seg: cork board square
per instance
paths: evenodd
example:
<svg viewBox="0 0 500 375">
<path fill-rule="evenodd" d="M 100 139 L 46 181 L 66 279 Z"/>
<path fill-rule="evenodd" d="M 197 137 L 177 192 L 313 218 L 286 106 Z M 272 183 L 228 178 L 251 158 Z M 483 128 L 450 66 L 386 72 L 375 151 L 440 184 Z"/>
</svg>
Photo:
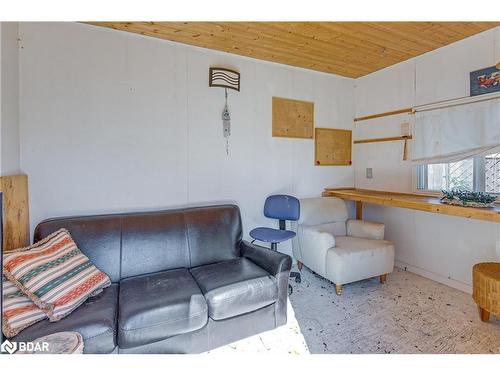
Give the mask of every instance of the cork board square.
<svg viewBox="0 0 500 375">
<path fill-rule="evenodd" d="M 276 97 L 272 97 L 272 136 L 275 137 L 301 138 L 312 139 L 314 135 L 314 103 L 305 101 L 295 100 Z"/>
<path fill-rule="evenodd" d="M 352 147 L 352 131 L 343 129 L 317 128 L 315 130 L 315 166 L 348 166 L 352 164 L 352 159 L 351 155 Z"/>
</svg>

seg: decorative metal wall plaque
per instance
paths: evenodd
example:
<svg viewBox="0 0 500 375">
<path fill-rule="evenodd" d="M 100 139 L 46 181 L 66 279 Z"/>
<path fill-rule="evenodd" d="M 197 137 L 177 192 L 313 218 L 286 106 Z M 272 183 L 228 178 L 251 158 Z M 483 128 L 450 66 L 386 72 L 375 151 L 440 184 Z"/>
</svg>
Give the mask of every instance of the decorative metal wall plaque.
<svg viewBox="0 0 500 375">
<path fill-rule="evenodd" d="M 212 67 L 209 70 L 209 87 L 219 87 L 232 89 L 240 92 L 240 73 L 233 70 L 228 69 L 224 68 Z"/>
</svg>

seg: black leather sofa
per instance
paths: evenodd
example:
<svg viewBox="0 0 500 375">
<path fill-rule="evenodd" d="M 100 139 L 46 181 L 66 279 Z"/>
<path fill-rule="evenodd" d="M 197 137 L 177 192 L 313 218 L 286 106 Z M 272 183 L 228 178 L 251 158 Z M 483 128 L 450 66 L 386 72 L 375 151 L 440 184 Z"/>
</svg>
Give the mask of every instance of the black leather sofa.
<svg viewBox="0 0 500 375">
<path fill-rule="evenodd" d="M 81 250 L 103 271 L 110 277 L 112 284 L 99 295 L 91 298 L 66 318 L 54 323 L 45 320 L 37 323 L 18 334 L 12 341 L 30 341 L 41 336 L 61 331 L 78 331 L 83 335 L 85 345 L 84 353 L 199 353 L 286 324 L 288 279 L 292 261 L 289 256 L 243 241 L 240 211 L 234 204 L 153 212 L 49 219 L 37 225 L 34 235 L 35 242 L 60 228 L 68 229 Z"/>
</svg>

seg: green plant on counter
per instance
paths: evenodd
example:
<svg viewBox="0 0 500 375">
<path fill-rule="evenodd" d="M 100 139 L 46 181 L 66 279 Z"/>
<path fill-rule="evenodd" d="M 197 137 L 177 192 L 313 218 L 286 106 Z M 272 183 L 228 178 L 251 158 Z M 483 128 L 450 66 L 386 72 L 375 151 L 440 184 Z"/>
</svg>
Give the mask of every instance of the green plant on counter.
<svg viewBox="0 0 500 375">
<path fill-rule="evenodd" d="M 470 203 L 474 203 L 487 206 L 493 204 L 497 197 L 493 195 L 482 192 L 475 192 L 467 190 L 457 189 L 453 189 L 451 190 L 442 190 L 443 196 L 441 199 L 442 200 L 453 202 L 454 201 L 459 201 L 465 206 Z"/>
</svg>

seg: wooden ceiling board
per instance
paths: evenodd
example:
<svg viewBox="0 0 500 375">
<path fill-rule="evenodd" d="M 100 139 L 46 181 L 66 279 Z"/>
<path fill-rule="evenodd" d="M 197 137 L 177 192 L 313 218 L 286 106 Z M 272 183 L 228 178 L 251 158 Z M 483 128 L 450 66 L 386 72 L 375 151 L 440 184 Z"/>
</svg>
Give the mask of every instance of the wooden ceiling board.
<svg viewBox="0 0 500 375">
<path fill-rule="evenodd" d="M 206 48 L 288 65 L 355 78 L 362 76 L 414 57 L 500 25 L 500 22 L 88 22 L 91 24 Z"/>
</svg>

